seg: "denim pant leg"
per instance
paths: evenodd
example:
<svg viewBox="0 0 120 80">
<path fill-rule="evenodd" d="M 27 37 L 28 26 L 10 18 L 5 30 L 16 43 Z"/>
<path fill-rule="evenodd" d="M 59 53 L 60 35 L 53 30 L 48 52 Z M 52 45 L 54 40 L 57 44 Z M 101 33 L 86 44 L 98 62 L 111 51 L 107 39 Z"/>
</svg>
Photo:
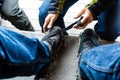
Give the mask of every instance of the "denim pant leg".
<svg viewBox="0 0 120 80">
<path fill-rule="evenodd" d="M 98 22 L 95 26 L 95 30 L 98 35 L 103 39 L 108 40 L 115 40 L 120 34 L 120 0 L 116 0 L 115 4 L 113 6 L 107 10 L 101 13 L 98 17 Z"/>
<path fill-rule="evenodd" d="M 54 26 L 60 26 L 61 28 L 65 28 L 64 18 L 63 20 L 63 18 L 68 10 L 74 3 L 78 1 L 79 0 L 65 0 L 63 8 L 63 12 L 61 13 L 57 19 L 54 24 Z M 47 16 L 49 8 L 50 2 L 50 0 L 43 0 L 43 2 L 39 9 L 39 22 L 41 27 L 43 27 L 44 21 L 46 16 Z M 43 31 L 43 28 L 42 29 Z M 67 33 L 66 32 L 66 34 L 67 34 Z"/>
<path fill-rule="evenodd" d="M 3 18 L 9 21 L 17 28 L 21 30 L 23 30 L 34 31 L 33 27 L 31 23 L 28 18 L 28 17 L 23 10 L 23 9 L 20 8 L 18 2 L 18 0 L 3 0 L 3 3 L 1 7 L 1 10 L 0 10 L 2 14 L 0 14 L 4 17 Z"/>
<path fill-rule="evenodd" d="M 50 51 L 48 50 L 48 46 L 41 42 L 36 38 L 29 38 L 25 36 L 20 34 L 4 28 L 2 27 L 0 27 L 0 79 L 5 78 L 11 78 L 17 76 L 29 76 L 37 74 L 44 66 L 48 64 L 49 60 L 51 55 L 50 56 Z"/>
<path fill-rule="evenodd" d="M 48 14 L 49 7 L 50 3 L 51 0 L 43 0 L 43 2 L 39 9 L 39 23 L 42 29 L 42 33 L 43 31 L 43 27 L 45 19 Z"/>
<path fill-rule="evenodd" d="M 112 44 L 104 45 L 97 47 L 96 47 L 92 49 L 91 49 L 82 55 L 82 56 L 79 61 L 79 65 L 80 73 L 82 77 L 82 78 L 90 80 L 120 80 L 120 43 L 116 43 Z"/>
</svg>

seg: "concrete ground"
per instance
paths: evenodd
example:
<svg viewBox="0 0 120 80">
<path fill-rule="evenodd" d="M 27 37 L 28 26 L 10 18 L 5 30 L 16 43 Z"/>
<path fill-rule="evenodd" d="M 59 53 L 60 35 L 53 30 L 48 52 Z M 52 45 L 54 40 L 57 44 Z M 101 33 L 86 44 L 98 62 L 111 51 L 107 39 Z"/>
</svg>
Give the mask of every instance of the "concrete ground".
<svg viewBox="0 0 120 80">
<path fill-rule="evenodd" d="M 78 60 L 77 59 L 78 43 L 78 38 L 79 34 L 85 29 L 81 30 L 71 29 L 69 31 L 68 29 L 69 36 L 66 36 L 65 41 L 65 43 L 62 49 L 58 52 L 58 56 L 56 60 L 55 61 L 53 68 L 52 74 L 49 79 L 46 80 L 76 80 L 77 63 Z M 19 0 L 20 7 L 24 9 L 25 12 L 28 16 L 35 29 L 35 33 L 34 33 L 37 37 L 41 37 L 40 38 L 44 36 L 43 32 L 42 34 L 41 31 L 41 30 L 38 19 L 39 9 L 39 8 L 41 5 L 43 1 L 41 0 Z M 77 20 L 73 19 L 77 12 L 88 3 L 92 0 L 80 0 L 70 8 L 68 12 L 64 18 L 65 24 L 67 26 L 74 22 L 75 21 Z M 33 76 L 25 77 L 17 77 L 9 79 L 4 79 L 7 80 L 34 80 L 34 74 Z M 13 30 L 17 30 L 16 29 L 12 24 L 11 26 L 11 23 L 6 20 L 2 20 L 2 24 L 1 25 L 9 28 Z M 93 28 L 95 24 L 98 21 L 94 21 L 88 25 L 87 28 Z M 33 33 L 25 32 L 21 32 L 24 33 L 26 36 L 26 33 L 29 33 L 30 37 L 32 35 L 33 37 Z M 102 41 L 104 42 L 102 43 L 112 43 L 110 42 Z M 117 41 L 119 41 L 120 40 L 118 37 Z M 43 36 L 38 36 L 41 35 Z"/>
</svg>

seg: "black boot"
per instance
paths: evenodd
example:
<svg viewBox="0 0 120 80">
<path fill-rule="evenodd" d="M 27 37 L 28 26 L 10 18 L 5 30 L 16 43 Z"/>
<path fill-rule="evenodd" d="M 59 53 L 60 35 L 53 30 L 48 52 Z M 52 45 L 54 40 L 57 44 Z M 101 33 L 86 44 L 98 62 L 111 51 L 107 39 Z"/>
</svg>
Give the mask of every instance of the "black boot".
<svg viewBox="0 0 120 80">
<path fill-rule="evenodd" d="M 80 34 L 79 39 L 79 47 L 78 54 L 80 55 L 85 52 L 94 47 L 99 45 L 99 37 L 98 36 L 92 29 L 88 28 L 87 30 L 86 28 L 82 34 Z"/>
<path fill-rule="evenodd" d="M 82 34 L 80 34 L 79 39 L 79 44 L 78 57 L 79 61 L 78 59 L 78 70 L 77 79 L 75 80 L 81 80 L 82 77 L 82 80 L 87 80 L 86 76 L 85 78 L 85 73 L 83 78 L 82 74 L 80 74 L 81 70 L 80 71 L 79 65 L 81 58 L 82 55 L 89 50 L 94 47 L 99 46 L 99 37 L 98 36 L 92 29 L 88 28 L 87 30 L 86 28 Z M 82 71 L 82 73 L 83 73 L 83 72 Z"/>
</svg>

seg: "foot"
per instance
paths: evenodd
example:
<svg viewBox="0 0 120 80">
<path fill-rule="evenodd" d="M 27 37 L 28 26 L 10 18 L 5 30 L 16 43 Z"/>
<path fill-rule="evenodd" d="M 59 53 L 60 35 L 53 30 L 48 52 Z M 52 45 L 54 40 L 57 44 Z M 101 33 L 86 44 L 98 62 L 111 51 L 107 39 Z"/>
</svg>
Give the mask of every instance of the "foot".
<svg viewBox="0 0 120 80">
<path fill-rule="evenodd" d="M 92 48 L 99 45 L 99 39 L 98 35 L 91 29 L 89 28 L 85 30 L 84 31 L 81 35 L 80 33 L 79 44 L 79 49 L 78 53 L 81 55 L 83 55 L 81 54 Z"/>
<path fill-rule="evenodd" d="M 76 80 L 81 80 L 82 76 L 79 75 L 81 75 L 80 72 L 81 71 L 79 67 L 79 65 L 81 58 L 82 54 L 83 54 L 89 50 L 90 49 L 99 45 L 99 39 L 98 35 L 91 29 L 89 28 L 85 30 L 84 31 L 81 35 L 80 33 L 79 41 L 79 45 L 78 58 L 79 58 L 78 65 L 77 78 Z"/>
<path fill-rule="evenodd" d="M 59 52 L 58 51 L 61 47 L 63 44 L 63 37 L 64 37 L 62 32 L 61 31 L 60 32 L 61 28 L 57 26 L 54 26 L 52 29 L 48 30 L 48 32 L 46 34 L 42 39 L 43 43 L 45 43 L 48 47 L 51 54 L 50 62 L 48 64 L 47 63 L 45 67 L 44 65 L 44 68 L 36 75 L 35 80 L 39 80 L 41 78 L 48 78 L 51 74 L 52 66 L 54 65 L 54 61 L 56 57 L 57 53 L 55 52 Z"/>
<path fill-rule="evenodd" d="M 61 28 L 57 26 L 55 26 L 51 29 L 50 29 L 42 39 L 43 42 L 47 45 L 48 45 L 50 51 L 53 55 L 61 46 L 63 41 L 63 33 L 59 30 L 61 30 Z"/>
</svg>

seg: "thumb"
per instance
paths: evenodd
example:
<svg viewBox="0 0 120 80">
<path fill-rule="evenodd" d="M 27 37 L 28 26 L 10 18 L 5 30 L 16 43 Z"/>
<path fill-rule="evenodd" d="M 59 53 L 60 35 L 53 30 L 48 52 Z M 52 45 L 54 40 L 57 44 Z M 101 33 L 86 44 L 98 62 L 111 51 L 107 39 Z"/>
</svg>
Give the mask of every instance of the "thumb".
<svg viewBox="0 0 120 80">
<path fill-rule="evenodd" d="M 53 20 L 50 20 L 50 22 L 48 26 L 48 29 L 51 29 L 53 25 L 55 20 L 51 19 Z"/>
</svg>

